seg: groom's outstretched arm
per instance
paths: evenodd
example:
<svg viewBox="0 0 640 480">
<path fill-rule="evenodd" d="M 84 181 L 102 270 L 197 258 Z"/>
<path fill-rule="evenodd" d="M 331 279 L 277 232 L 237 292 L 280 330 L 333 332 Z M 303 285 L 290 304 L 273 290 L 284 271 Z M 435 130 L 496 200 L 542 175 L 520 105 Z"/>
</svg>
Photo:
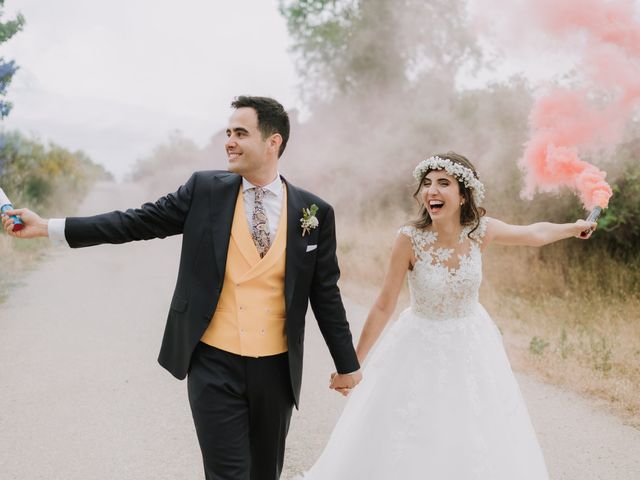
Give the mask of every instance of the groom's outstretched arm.
<svg viewBox="0 0 640 480">
<path fill-rule="evenodd" d="M 67 241 L 72 248 L 86 247 L 105 243 L 118 244 L 138 240 L 146 240 L 154 238 L 161 238 L 182 233 L 185 220 L 191 204 L 196 178 L 195 174 L 175 192 L 162 197 L 155 202 L 149 202 L 136 209 L 129 209 L 125 211 L 116 211 L 88 217 L 70 217 L 66 219 L 64 232 Z"/>
<path fill-rule="evenodd" d="M 8 235 L 18 238 L 52 237 L 58 241 L 66 240 L 70 247 L 84 247 L 107 243 L 117 244 L 137 240 L 159 238 L 182 233 L 185 221 L 189 212 L 197 175 L 193 174 L 189 180 L 174 193 L 166 195 L 153 203 L 147 203 L 137 209 L 130 209 L 124 212 L 118 211 L 87 217 L 71 217 L 64 219 L 48 220 L 26 208 L 15 209 L 2 214 L 2 225 Z M 18 231 L 13 231 L 14 220 L 11 215 L 19 215 L 25 228 Z M 52 232 L 52 221 L 56 223 Z"/>
<path fill-rule="evenodd" d="M 340 274 L 336 253 L 335 217 L 332 207 L 327 204 L 324 209 L 326 212 L 324 216 L 319 215 L 319 230 L 316 264 L 311 286 L 310 297 L 310 303 L 322 334 L 333 358 L 338 373 L 345 374 L 357 371 L 360 367 L 356 355 L 350 330 L 338 285 Z"/>
</svg>

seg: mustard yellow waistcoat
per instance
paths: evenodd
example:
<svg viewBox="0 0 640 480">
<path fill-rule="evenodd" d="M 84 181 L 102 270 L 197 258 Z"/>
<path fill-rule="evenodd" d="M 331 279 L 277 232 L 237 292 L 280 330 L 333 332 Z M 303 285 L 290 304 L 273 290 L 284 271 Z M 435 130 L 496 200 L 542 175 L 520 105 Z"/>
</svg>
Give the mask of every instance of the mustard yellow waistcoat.
<svg viewBox="0 0 640 480">
<path fill-rule="evenodd" d="M 282 212 L 275 239 L 266 255 L 260 258 L 250 233 L 243 202 L 243 191 L 240 187 L 234 214 L 228 251 L 223 288 L 213 317 L 201 340 L 207 344 L 232 353 L 244 356 L 259 357 L 278 354 L 287 351 L 287 342 L 285 330 L 285 319 L 286 315 L 284 292 L 287 227 L 287 191 L 283 182 L 284 191 Z"/>
</svg>

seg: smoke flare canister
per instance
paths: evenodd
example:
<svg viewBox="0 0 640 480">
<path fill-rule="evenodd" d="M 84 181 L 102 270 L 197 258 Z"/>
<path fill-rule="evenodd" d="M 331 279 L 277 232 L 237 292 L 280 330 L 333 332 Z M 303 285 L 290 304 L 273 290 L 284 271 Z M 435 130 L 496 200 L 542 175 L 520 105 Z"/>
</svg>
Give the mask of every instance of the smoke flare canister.
<svg viewBox="0 0 640 480">
<path fill-rule="evenodd" d="M 590 213 L 585 220 L 588 222 L 596 222 L 598 219 L 602 212 L 602 208 L 598 206 L 596 206 Z M 590 230 L 586 230 L 581 233 L 581 237 L 586 237 L 590 232 Z"/>
<path fill-rule="evenodd" d="M 13 206 L 4 191 L 0 187 L 0 211 L 3 215 L 7 210 L 13 210 Z M 18 231 L 23 229 L 24 225 L 20 218 L 16 216 L 9 216 L 14 222 L 13 231 Z"/>
<path fill-rule="evenodd" d="M 601 214 L 602 212 L 602 208 L 598 206 L 596 206 L 591 212 L 586 219 L 586 221 L 591 222 L 596 222 Z"/>
</svg>

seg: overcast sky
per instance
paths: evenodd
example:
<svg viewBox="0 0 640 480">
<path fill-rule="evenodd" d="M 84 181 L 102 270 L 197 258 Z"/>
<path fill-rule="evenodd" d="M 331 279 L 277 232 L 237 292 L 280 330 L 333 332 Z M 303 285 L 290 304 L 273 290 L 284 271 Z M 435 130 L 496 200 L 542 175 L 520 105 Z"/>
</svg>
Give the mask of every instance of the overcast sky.
<svg viewBox="0 0 640 480">
<path fill-rule="evenodd" d="M 231 112 L 229 102 L 239 94 L 266 95 L 279 99 L 288 109 L 301 107 L 286 25 L 278 10 L 278 0 L 113 0 L 106 2 L 79 0 L 6 0 L 3 20 L 12 19 L 19 10 L 27 20 L 26 28 L 1 47 L 0 57 L 15 60 L 20 67 L 9 89 L 9 97 L 15 108 L 3 123 L 5 129 L 17 129 L 74 150 L 82 149 L 119 178 L 123 177 L 138 159 L 149 155 L 154 147 L 167 139 L 172 131 L 179 130 L 202 146 L 225 125 Z M 461 79 L 467 87 L 480 87 L 488 81 L 522 72 L 532 81 L 542 82 L 571 68 L 575 60 L 568 49 L 559 49 L 557 43 L 540 41 L 513 41 L 508 34 L 506 39 L 493 39 L 496 43 L 490 48 L 500 52 L 505 60 L 494 71 L 475 72 Z M 492 25 L 496 19 L 492 11 L 484 25 Z M 471 5 L 484 5 L 490 0 L 471 0 Z"/>
<path fill-rule="evenodd" d="M 229 2 L 210 0 L 113 0 L 106 2 L 79 0 L 6 0 L 3 21 L 12 18 L 18 10 L 26 17 L 26 27 L 1 48 L 4 59 L 14 59 L 20 67 L 9 90 L 9 99 L 15 104 L 3 127 L 37 135 L 43 140 L 51 140 L 72 150 L 81 149 L 120 178 L 129 171 L 136 159 L 146 156 L 174 130 L 178 129 L 203 146 L 211 135 L 225 126 L 231 111 L 228 105 L 235 95 L 245 94 L 274 96 L 288 108 L 298 107 L 297 84 L 285 22 L 277 10 L 278 0 L 236 0 Z"/>
</svg>

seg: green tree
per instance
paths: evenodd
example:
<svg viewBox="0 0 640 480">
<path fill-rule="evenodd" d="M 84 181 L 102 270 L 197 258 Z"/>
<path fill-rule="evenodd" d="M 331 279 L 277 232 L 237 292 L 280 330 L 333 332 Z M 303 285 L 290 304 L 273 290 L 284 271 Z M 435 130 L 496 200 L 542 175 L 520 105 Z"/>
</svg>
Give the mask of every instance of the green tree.
<svg viewBox="0 0 640 480">
<path fill-rule="evenodd" d="M 12 106 L 10 102 L 5 100 L 8 87 L 18 67 L 13 60 L 8 61 L 0 56 L 0 119 L 6 117 L 9 113 Z M 23 28 L 25 21 L 23 16 L 19 13 L 15 19 L 4 22 L 0 20 L 0 44 L 7 41 Z M 3 14 L 4 0 L 0 0 L 0 18 Z"/>
<path fill-rule="evenodd" d="M 294 41 L 293 49 L 297 57 L 299 72 L 303 79 L 304 94 L 309 98 L 320 97 L 323 101 L 336 95 L 401 89 L 418 82 L 427 75 L 438 75 L 443 84 L 453 87 L 456 75 L 462 65 L 478 63 L 481 53 L 470 30 L 465 23 L 465 1 L 377 0 L 280 0 L 280 11 L 287 21 L 289 31 Z"/>
<path fill-rule="evenodd" d="M 618 258 L 625 260 L 640 259 L 640 253 L 638 249 L 640 242 L 640 167 L 634 159 L 626 163 L 626 168 L 619 177 L 612 183 L 613 195 L 606 211 L 599 221 L 599 231 L 595 239 L 597 244 L 604 245 L 609 253 Z"/>
</svg>

